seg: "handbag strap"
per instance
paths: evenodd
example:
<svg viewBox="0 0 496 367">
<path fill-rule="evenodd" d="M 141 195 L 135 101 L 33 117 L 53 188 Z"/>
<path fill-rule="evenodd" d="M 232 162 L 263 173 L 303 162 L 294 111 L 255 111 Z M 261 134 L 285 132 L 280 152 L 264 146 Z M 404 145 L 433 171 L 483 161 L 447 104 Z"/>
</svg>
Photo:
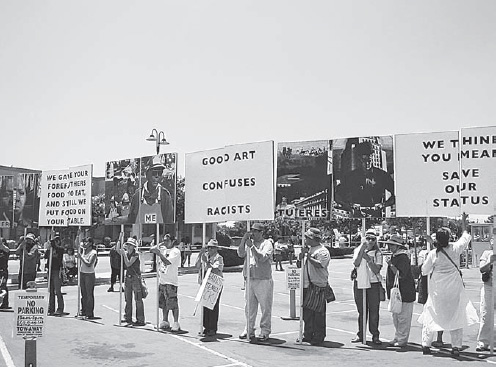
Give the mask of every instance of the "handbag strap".
<svg viewBox="0 0 496 367">
<path fill-rule="evenodd" d="M 445 251 L 442 247 L 440 250 L 440 252 L 441 252 L 446 256 L 455 267 L 459 273 L 460 275 L 461 276 L 462 276 L 461 272 L 456 264 L 451 258 Z"/>
</svg>

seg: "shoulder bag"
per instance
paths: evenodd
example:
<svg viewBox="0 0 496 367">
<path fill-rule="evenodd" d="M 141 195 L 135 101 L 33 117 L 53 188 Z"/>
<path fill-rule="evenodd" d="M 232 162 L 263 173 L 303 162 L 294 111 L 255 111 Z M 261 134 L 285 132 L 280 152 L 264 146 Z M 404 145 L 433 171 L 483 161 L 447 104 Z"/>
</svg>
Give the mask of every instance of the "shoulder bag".
<svg viewBox="0 0 496 367">
<path fill-rule="evenodd" d="M 392 313 L 400 313 L 402 309 L 402 300 L 399 287 L 399 273 L 397 273 L 395 277 L 393 288 L 391 288 L 390 296 L 390 300 L 388 306 L 388 310 Z"/>
<path fill-rule="evenodd" d="M 320 287 L 311 282 L 307 264 L 307 273 L 309 281 L 309 286 L 305 295 L 303 302 L 303 307 L 311 310 L 317 312 L 325 312 L 325 304 L 336 300 L 335 294 L 327 281 L 326 287 Z"/>
</svg>

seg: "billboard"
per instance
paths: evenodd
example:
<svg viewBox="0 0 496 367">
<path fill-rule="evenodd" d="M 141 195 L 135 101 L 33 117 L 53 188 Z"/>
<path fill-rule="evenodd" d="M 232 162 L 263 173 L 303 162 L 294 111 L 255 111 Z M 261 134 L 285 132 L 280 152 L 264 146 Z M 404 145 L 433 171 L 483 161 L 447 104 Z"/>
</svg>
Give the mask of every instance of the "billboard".
<svg viewBox="0 0 496 367">
<path fill-rule="evenodd" d="M 277 155 L 277 184 L 275 213 L 277 217 L 300 219 L 324 219 L 329 217 L 329 195 L 331 182 L 329 172 L 329 160 L 331 148 L 329 140 L 321 140 L 317 141 L 283 142 L 278 144 Z"/>
<path fill-rule="evenodd" d="M 337 217 L 352 217 L 356 218 L 371 217 L 393 217 L 395 213 L 394 171 L 393 136 L 367 136 L 332 140 L 333 194 L 333 215 Z"/>
<path fill-rule="evenodd" d="M 107 162 L 106 167 L 105 192 L 105 225 L 138 224 L 154 224 L 161 223 L 170 224 L 175 222 L 176 185 L 177 171 L 177 153 L 167 153 L 158 155 Z"/>
<path fill-rule="evenodd" d="M 218 149 L 187 154 L 185 169 L 185 223 L 207 223 L 231 220 L 272 220 L 274 216 L 274 145 L 272 141 L 237 145 Z"/>
</svg>

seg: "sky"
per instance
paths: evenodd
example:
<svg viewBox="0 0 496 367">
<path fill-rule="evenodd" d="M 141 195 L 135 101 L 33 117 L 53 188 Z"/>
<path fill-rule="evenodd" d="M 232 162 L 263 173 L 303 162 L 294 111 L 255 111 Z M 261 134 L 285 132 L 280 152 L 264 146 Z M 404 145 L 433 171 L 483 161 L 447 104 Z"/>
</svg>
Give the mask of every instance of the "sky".
<svg viewBox="0 0 496 367">
<path fill-rule="evenodd" d="M 104 176 L 106 161 L 153 155 L 156 145 L 145 140 L 153 128 L 163 131 L 170 142 L 161 152 L 177 152 L 179 156 L 179 175 L 184 174 L 184 154 L 238 144 L 272 140 L 280 142 L 456 130 L 465 127 L 496 125 L 496 2 L 492 0 L 404 0 L 378 1 L 288 0 L 251 1 L 236 0 L 146 1 L 110 0 L 103 1 L 27 0 L 1 0 L 0 8 L 0 165 L 46 170 L 60 169 L 93 163 L 94 176 Z"/>
</svg>

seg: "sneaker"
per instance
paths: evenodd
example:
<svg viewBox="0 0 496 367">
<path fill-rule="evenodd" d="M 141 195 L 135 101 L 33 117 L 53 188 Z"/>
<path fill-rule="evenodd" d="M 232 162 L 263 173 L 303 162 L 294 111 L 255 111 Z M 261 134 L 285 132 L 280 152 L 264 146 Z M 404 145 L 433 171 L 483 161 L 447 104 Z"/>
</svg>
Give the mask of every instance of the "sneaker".
<svg viewBox="0 0 496 367">
<path fill-rule="evenodd" d="M 428 347 L 424 346 L 423 348 L 422 346 L 422 351 L 423 355 L 431 355 L 432 353 L 431 354 L 431 349 Z"/>
<path fill-rule="evenodd" d="M 114 291 L 113 287 L 111 287 L 106 291 L 109 292 L 114 292 Z"/>
<path fill-rule="evenodd" d="M 444 343 L 441 341 L 436 341 L 438 340 L 434 341 L 433 341 L 431 345 L 436 348 L 440 348 L 443 347 Z"/>
<path fill-rule="evenodd" d="M 476 348 L 474 349 L 479 352 L 484 351 L 488 351 L 491 349 L 483 343 L 479 342 Z"/>
<path fill-rule="evenodd" d="M 133 326 L 145 326 L 146 324 L 145 322 L 141 321 L 137 321 L 133 323 Z"/>
<path fill-rule="evenodd" d="M 159 328 L 165 330 L 170 329 L 170 325 L 168 321 L 162 321 L 159 326 Z"/>
<path fill-rule="evenodd" d="M 451 354 L 455 356 L 459 356 L 460 354 L 459 348 L 455 347 L 453 347 L 451 351 Z"/>
<path fill-rule="evenodd" d="M 269 335 L 266 335 L 262 334 L 258 336 L 257 339 L 258 341 L 263 342 L 268 341 L 269 337 Z"/>
<path fill-rule="evenodd" d="M 303 337 L 301 341 L 302 343 L 309 344 L 311 343 L 311 340 L 307 338 Z M 300 341 L 297 337 L 296 342 L 296 343 L 300 343 Z"/>
<path fill-rule="evenodd" d="M 374 343 L 372 344 L 378 345 L 382 345 L 382 341 L 377 337 L 375 338 L 373 338 L 372 342 Z"/>
<path fill-rule="evenodd" d="M 247 339 L 247 331 L 245 330 L 239 335 L 239 339 Z M 250 339 L 252 339 L 256 337 L 254 336 L 256 335 L 252 334 L 250 335 Z"/>
<path fill-rule="evenodd" d="M 174 322 L 172 326 L 171 330 L 176 332 L 181 330 L 180 327 L 180 326 L 178 322 Z"/>
<path fill-rule="evenodd" d="M 363 342 L 362 338 L 361 338 L 358 336 L 357 336 L 351 340 L 351 343 L 361 343 Z"/>
</svg>

